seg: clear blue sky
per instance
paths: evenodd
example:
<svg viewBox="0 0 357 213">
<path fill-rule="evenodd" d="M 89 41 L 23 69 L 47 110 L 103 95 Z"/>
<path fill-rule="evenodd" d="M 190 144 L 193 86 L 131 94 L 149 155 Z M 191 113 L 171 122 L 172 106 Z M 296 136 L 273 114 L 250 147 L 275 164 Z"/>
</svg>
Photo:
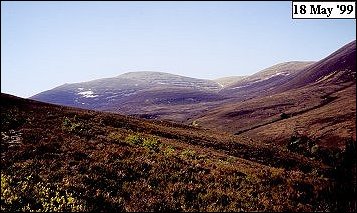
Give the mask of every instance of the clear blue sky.
<svg viewBox="0 0 357 213">
<path fill-rule="evenodd" d="M 280 62 L 296 60 L 319 60 L 356 38 L 356 20 L 291 20 L 291 2 L 122 2 L 5 2 L 1 1 L 1 91 L 22 97 L 28 97 L 45 90 L 67 83 L 81 82 L 106 77 L 113 77 L 129 71 L 161 71 L 193 77 L 210 79 L 234 75 L 248 75 Z"/>
</svg>

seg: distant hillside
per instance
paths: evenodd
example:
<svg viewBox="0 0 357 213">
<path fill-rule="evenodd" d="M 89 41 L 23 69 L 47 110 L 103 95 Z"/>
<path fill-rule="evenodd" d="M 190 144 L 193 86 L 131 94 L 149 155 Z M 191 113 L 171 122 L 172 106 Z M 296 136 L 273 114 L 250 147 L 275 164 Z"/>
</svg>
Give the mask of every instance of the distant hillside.
<svg viewBox="0 0 357 213">
<path fill-rule="evenodd" d="M 278 64 L 242 79 L 232 78 L 210 81 L 157 72 L 133 72 L 110 78 L 74 84 L 66 84 L 31 97 L 36 100 L 24 99 L 1 93 L 1 211 L 17 211 L 327 211 L 356 212 L 356 44 L 354 40 L 319 62 L 290 62 Z M 116 114 L 97 110 L 117 112 Z"/>
<path fill-rule="evenodd" d="M 216 92 L 222 88 L 218 83 L 211 81 L 192 78 L 160 72 L 130 72 L 111 78 L 101 79 L 87 82 L 70 84 L 65 84 L 48 91 L 43 92 L 31 97 L 31 99 L 52 103 L 89 109 L 116 111 L 127 113 L 138 113 L 142 107 L 149 105 L 160 105 L 165 104 L 169 105 L 186 104 L 214 101 L 222 99 Z"/>
<path fill-rule="evenodd" d="M 354 124 L 355 118 L 355 98 L 348 99 L 353 93 L 356 80 L 356 42 L 352 41 L 322 60 L 315 62 L 302 62 L 296 61 L 281 63 L 265 69 L 250 76 L 221 78 L 214 81 L 191 78 L 159 72 L 131 72 L 116 77 L 74 84 L 66 84 L 31 97 L 33 99 L 56 104 L 134 115 L 142 118 L 174 121 L 188 124 L 192 124 L 237 134 L 247 134 L 260 130 L 259 135 L 265 133 L 264 138 L 274 138 L 277 144 L 286 144 L 292 133 L 304 132 L 320 144 L 326 145 L 337 138 L 341 142 L 334 142 L 335 147 L 343 147 L 343 141 L 350 137 L 355 138 L 356 133 Z M 265 127 L 274 128 L 274 124 L 290 124 L 291 130 L 271 131 L 261 129 Z M 332 121 L 324 118 L 331 117 L 333 112 L 340 117 Z M 341 107 L 349 110 L 340 112 Z M 294 116 L 291 119 L 283 116 Z M 332 122 L 335 128 L 331 129 Z M 317 131 L 309 131 L 313 128 Z M 293 124 L 288 122 L 294 120 Z M 322 113 L 315 114 L 318 111 Z"/>
<path fill-rule="evenodd" d="M 279 76 L 279 71 L 292 72 L 309 63 L 305 62 L 289 62 L 283 64 L 274 66 L 256 74 L 251 76 L 242 77 L 236 76 L 223 78 L 212 81 L 192 78 L 160 72 L 132 72 L 123 74 L 113 78 L 100 79 L 83 83 L 65 84 L 48 91 L 43 92 L 31 97 L 31 99 L 68 106 L 105 111 L 118 112 L 126 114 L 137 115 L 141 117 L 155 119 L 163 119 L 184 122 L 188 119 L 204 113 L 228 101 L 233 97 L 247 98 L 248 93 L 250 97 L 261 93 L 258 81 L 264 81 L 263 78 L 272 79 L 274 85 L 279 83 L 274 76 Z M 235 92 L 237 87 L 231 86 L 237 84 L 246 86 L 252 83 L 254 83 L 251 87 L 257 92 L 253 93 L 247 88 L 243 91 L 244 95 L 239 95 Z"/>
<path fill-rule="evenodd" d="M 240 81 L 246 77 L 248 76 L 230 76 L 228 77 L 224 77 L 212 80 L 215 82 L 216 82 L 223 86 L 221 87 L 226 87 L 230 85 Z"/>
<path fill-rule="evenodd" d="M 294 79 L 293 79 L 281 87 L 285 89 L 289 88 L 296 88 L 304 86 L 308 84 L 319 83 L 324 82 L 330 84 L 341 84 L 347 82 L 356 81 L 356 41 L 352 41 L 330 55 L 323 59 L 315 63 L 303 70 L 295 74 Z"/>
<path fill-rule="evenodd" d="M 289 62 L 281 63 L 265 69 L 261 71 L 250 76 L 245 77 L 241 80 L 229 85 L 219 92 L 227 96 L 231 96 L 240 98 L 245 99 L 262 95 L 285 83 L 290 81 L 293 75 L 306 68 L 313 64 L 315 62 L 302 62 L 295 61 Z"/>
<path fill-rule="evenodd" d="M 203 115 L 192 119 L 203 126 L 259 138 L 266 142 L 272 142 L 286 147 L 292 134 L 308 136 L 315 143 L 325 147 L 345 147 L 344 141 L 350 138 L 356 140 L 356 52 L 355 40 L 338 50 L 329 56 L 315 63 L 302 64 L 294 71 L 272 80 L 272 76 L 262 81 L 265 72 L 269 76 L 276 71 L 275 66 L 250 77 L 252 80 L 245 83 L 239 83 L 223 89 L 220 93 L 228 93 L 238 97 L 222 104 Z M 278 68 L 280 74 L 283 70 Z M 285 66 L 290 64 L 281 64 Z"/>
</svg>

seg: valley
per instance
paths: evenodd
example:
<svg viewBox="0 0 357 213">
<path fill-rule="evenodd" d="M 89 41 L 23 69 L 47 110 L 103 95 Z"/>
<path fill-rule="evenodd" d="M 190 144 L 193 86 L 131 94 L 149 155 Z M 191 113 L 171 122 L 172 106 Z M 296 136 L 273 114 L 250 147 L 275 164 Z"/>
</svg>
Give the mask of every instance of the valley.
<svg viewBox="0 0 357 213">
<path fill-rule="evenodd" d="M 243 133 L 253 137 L 257 135 L 255 130 L 259 129 L 259 133 L 265 132 L 266 141 L 274 141 L 278 144 L 286 143 L 292 134 L 306 134 L 322 146 L 330 146 L 327 141 L 334 140 L 341 141 L 351 138 L 356 141 L 355 111 L 356 99 L 351 97 L 355 96 L 356 84 L 356 42 L 352 41 L 320 61 L 314 62 L 302 62 L 296 61 L 281 63 L 265 69 L 250 76 L 235 76 L 212 80 L 197 79 L 160 72 L 132 72 L 120 75 L 116 77 L 75 84 L 66 84 L 45 92 L 35 95 L 31 99 L 57 104 L 101 111 L 112 112 L 135 116 L 146 119 L 165 120 L 189 125 L 194 124 L 204 128 L 214 129 L 234 134 Z M 333 116 L 332 111 L 340 116 L 337 123 L 338 127 L 330 132 L 329 121 L 323 118 Z M 275 125 L 283 126 L 289 122 L 289 129 L 284 128 L 278 131 L 271 131 L 271 135 L 261 129 L 266 127 L 276 129 Z M 338 106 L 346 107 L 346 114 L 337 110 Z M 333 144 L 339 148 L 344 148 L 341 144 Z M 305 126 L 309 122 L 314 126 Z M 310 132 L 310 128 L 317 129 Z M 309 117 L 314 116 L 319 112 L 317 117 Z"/>
<path fill-rule="evenodd" d="M 314 62 L 304 62 L 296 61 L 280 63 L 249 76 L 233 76 L 214 80 L 196 79 L 167 73 L 146 71 L 126 73 L 115 77 L 74 84 L 65 84 L 25 99 L 1 93 L 1 202 L 1 211 L 345 211 L 356 212 L 356 42 L 352 41 L 320 61 Z"/>
</svg>

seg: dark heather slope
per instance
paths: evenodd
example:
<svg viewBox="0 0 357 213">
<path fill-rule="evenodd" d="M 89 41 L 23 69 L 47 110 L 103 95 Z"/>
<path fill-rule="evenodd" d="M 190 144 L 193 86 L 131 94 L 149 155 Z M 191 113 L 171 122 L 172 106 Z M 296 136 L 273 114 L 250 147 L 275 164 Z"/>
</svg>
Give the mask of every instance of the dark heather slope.
<svg viewBox="0 0 357 213">
<path fill-rule="evenodd" d="M 262 91 L 261 94 L 243 101 L 233 101 L 225 103 L 205 114 L 191 119 L 203 126 L 258 138 L 263 141 L 269 143 L 273 142 L 282 146 L 287 146 L 291 139 L 295 135 L 303 135 L 310 138 L 311 144 L 316 144 L 324 147 L 344 149 L 346 140 L 351 139 L 356 141 L 356 51 L 355 40 L 338 50 L 329 56 L 291 75 L 294 75 L 287 83 Z M 244 88 L 240 92 L 244 95 Z"/>
<path fill-rule="evenodd" d="M 329 83 L 335 84 L 339 84 L 347 82 L 351 82 L 356 81 L 356 41 L 352 41 L 333 53 L 327 57 L 317 62 L 303 70 L 297 73 L 294 79 L 282 86 L 282 90 L 289 88 L 297 88 L 305 86 L 309 84 L 319 83 L 319 81 L 326 81 L 328 78 L 333 80 Z"/>
<path fill-rule="evenodd" d="M 327 141 L 337 139 L 342 141 L 349 137 L 355 138 L 355 127 L 350 123 L 354 121 L 354 111 L 355 98 L 347 99 L 352 95 L 356 80 L 355 58 L 356 54 L 355 48 L 356 44 L 354 40 L 329 56 L 317 62 L 288 62 L 275 65 L 253 75 L 244 77 L 240 79 L 234 78 L 226 79 L 221 83 L 228 82 L 225 87 L 215 82 L 156 72 L 136 72 L 124 74 L 114 78 L 103 79 L 76 84 L 67 84 L 31 97 L 34 99 L 52 103 L 104 111 L 109 111 L 138 116 L 143 118 L 167 120 L 196 125 L 238 134 L 258 131 L 267 133 L 263 140 L 267 140 L 274 135 L 277 143 L 286 143 L 287 137 L 296 132 L 300 132 L 301 127 L 311 137 Z M 286 117 L 293 116 L 296 123 L 292 125 L 289 131 L 284 130 L 284 134 L 273 131 L 261 130 L 266 127 L 274 129 L 272 125 L 289 121 Z M 331 115 L 325 114 L 339 108 L 346 108 L 346 114 L 338 113 L 339 117 L 333 122 L 336 128 L 329 130 L 330 120 L 324 118 Z M 314 121 L 314 128 L 308 125 L 309 121 Z M 322 128 L 318 131 L 310 131 L 309 129 Z M 332 143 L 340 147 L 342 142 Z M 320 113 L 316 115 L 315 110 L 320 110 Z M 297 116 L 304 117 L 301 121 Z M 316 118 L 304 115 L 317 116 Z M 283 117 L 285 121 L 280 121 Z"/>
<path fill-rule="evenodd" d="M 225 133 L 161 121 L 150 121 L 121 115 L 53 105 L 1 94 L 1 182 L 1 207 L 2 211 L 138 211 L 322 211 L 353 211 L 353 195 L 346 185 L 352 186 L 345 171 L 349 165 L 341 163 L 333 165 L 338 171 L 318 160 L 274 146 L 263 144 L 247 137 L 230 135 Z M 342 159 L 348 159 L 348 153 L 341 152 Z"/>
<path fill-rule="evenodd" d="M 272 90 L 288 82 L 290 82 L 294 75 L 305 68 L 313 64 L 315 62 L 307 62 L 291 61 L 293 62 L 288 62 L 277 64 L 271 67 L 265 69 L 255 74 L 246 77 L 235 83 L 229 85 L 221 90 L 220 93 L 221 94 L 228 97 L 234 97 L 240 100 L 245 100 L 253 97 L 262 96 L 273 92 Z"/>
</svg>

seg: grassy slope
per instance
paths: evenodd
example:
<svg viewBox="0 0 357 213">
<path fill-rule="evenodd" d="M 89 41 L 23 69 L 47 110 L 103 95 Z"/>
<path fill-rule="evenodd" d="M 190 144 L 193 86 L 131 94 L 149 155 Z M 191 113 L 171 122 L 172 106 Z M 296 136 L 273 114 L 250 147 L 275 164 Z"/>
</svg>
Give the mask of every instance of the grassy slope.
<svg viewBox="0 0 357 213">
<path fill-rule="evenodd" d="M 26 100 L 2 94 L 1 103 L 2 140 L 1 145 L 1 210 L 84 210 L 107 211 L 111 210 L 132 211 L 176 210 L 183 211 L 226 211 L 231 210 L 240 211 L 299 211 L 353 210 L 350 204 L 355 202 L 342 186 L 336 188 L 336 183 L 329 167 L 316 160 L 305 157 L 274 146 L 266 145 L 243 136 L 234 136 L 224 133 L 160 121 L 147 121 L 120 115 L 63 107 Z"/>
<path fill-rule="evenodd" d="M 298 132 L 307 136 L 312 139 L 318 141 L 321 146 L 332 148 L 344 148 L 345 144 L 343 142 L 347 139 L 352 137 L 356 141 L 356 84 L 353 85 L 329 95 L 331 102 L 321 107 L 317 107 L 312 110 L 305 110 L 306 112 L 300 114 L 296 113 L 296 116 L 262 127 L 257 128 L 245 134 L 247 135 L 255 136 L 266 141 L 274 141 L 277 143 L 284 144 L 284 140 L 290 137 L 294 132 Z M 286 113 L 293 113 L 298 110 L 291 110 Z M 286 128 L 288 126 L 291 128 Z"/>
<path fill-rule="evenodd" d="M 274 95 L 256 98 L 242 102 L 223 105 L 200 118 L 193 118 L 197 123 L 210 128 L 215 128 L 233 133 L 254 137 L 266 143 L 273 143 L 282 146 L 286 146 L 291 136 L 296 133 L 303 134 L 314 140 L 324 147 L 329 147 L 344 148 L 344 140 L 351 138 L 356 141 L 356 128 L 355 124 L 356 116 L 356 101 L 355 96 L 356 84 L 352 82 L 340 85 L 317 86 L 305 87 Z M 283 113 L 287 115 L 287 119 L 280 119 Z"/>
</svg>

